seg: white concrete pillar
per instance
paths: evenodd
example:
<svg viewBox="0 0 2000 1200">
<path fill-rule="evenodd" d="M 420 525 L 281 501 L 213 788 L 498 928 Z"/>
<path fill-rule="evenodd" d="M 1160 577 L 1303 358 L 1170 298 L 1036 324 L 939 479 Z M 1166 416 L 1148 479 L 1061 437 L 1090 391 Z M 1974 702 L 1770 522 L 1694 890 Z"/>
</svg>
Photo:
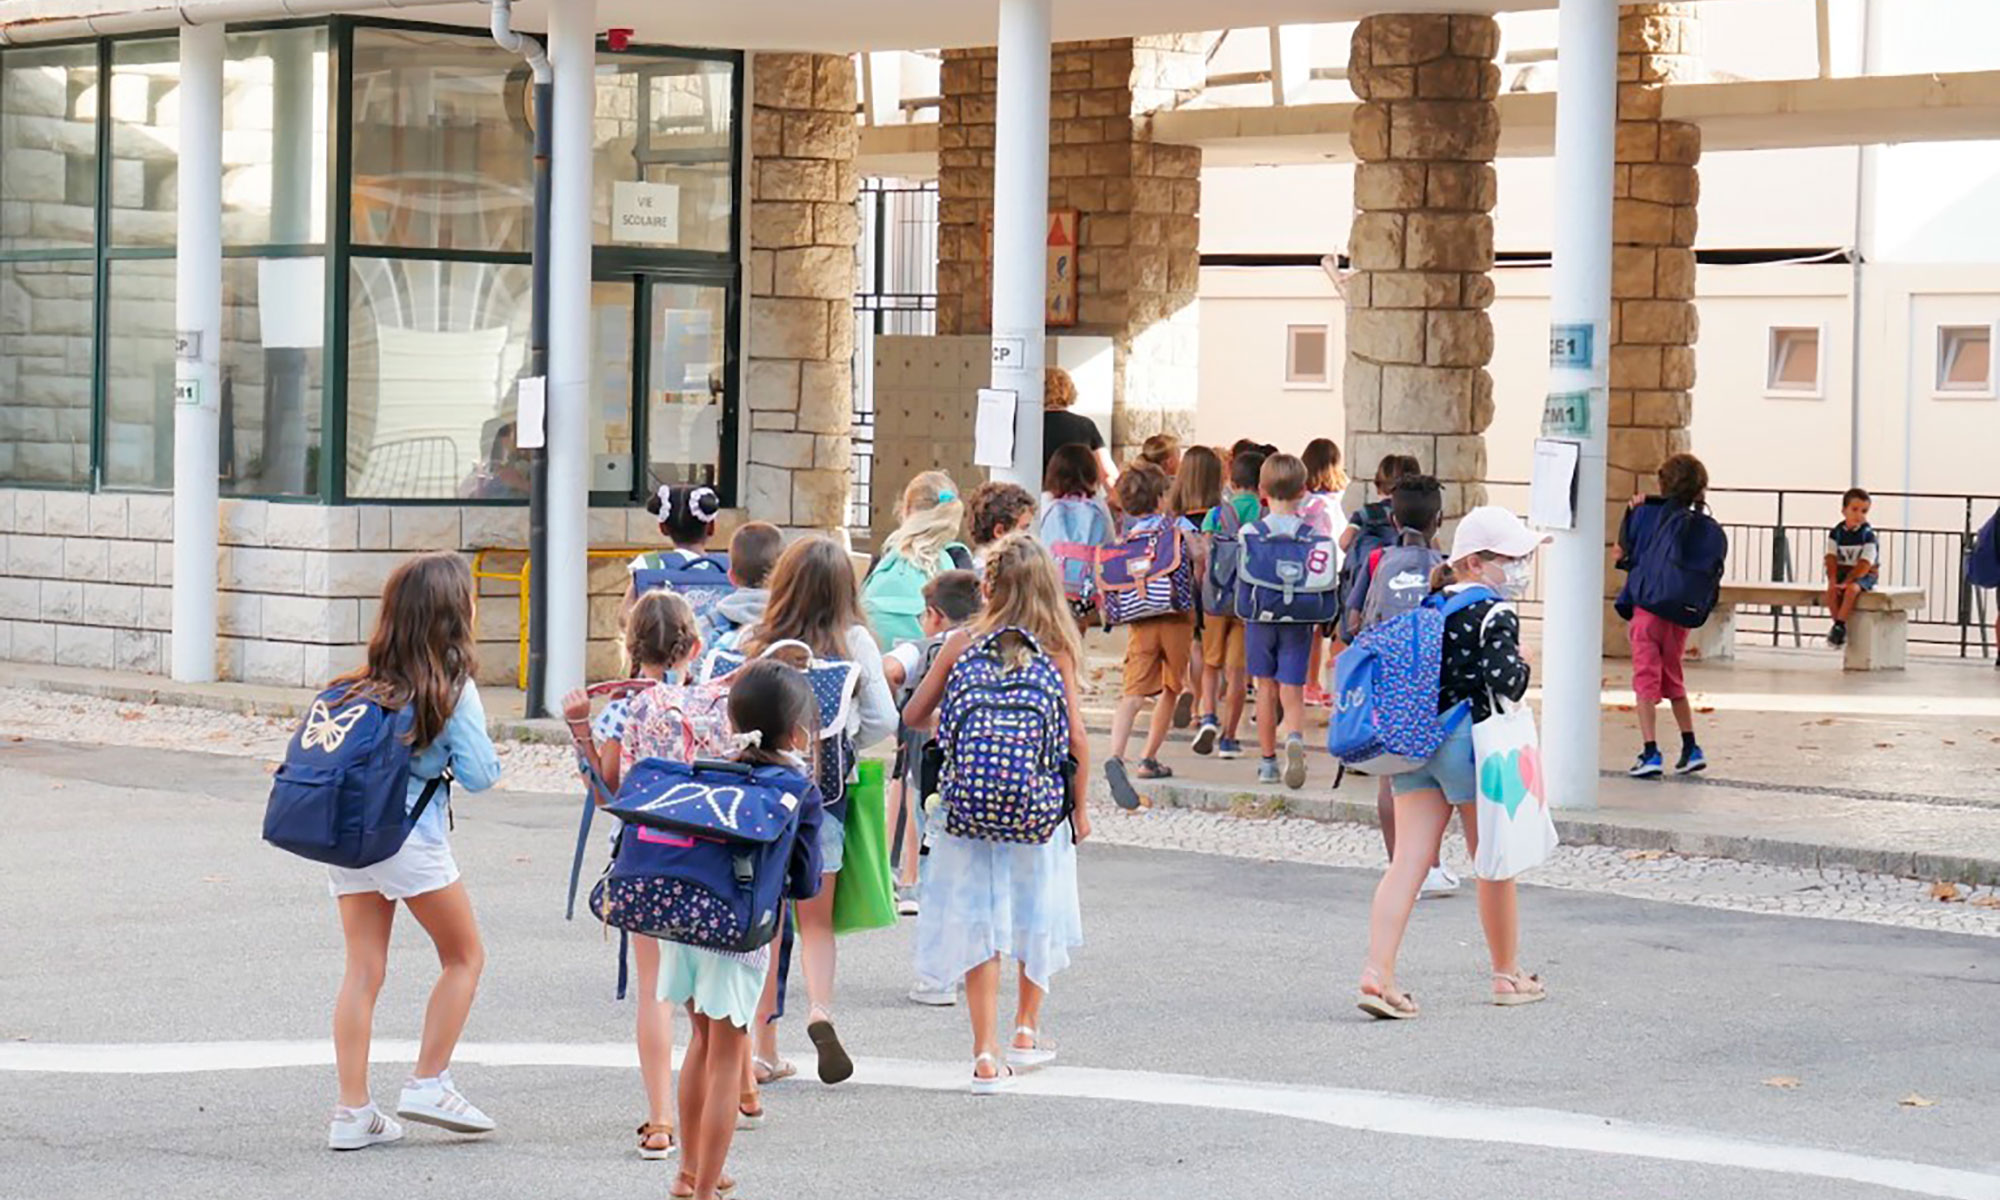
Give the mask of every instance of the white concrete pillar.
<svg viewBox="0 0 2000 1200">
<path fill-rule="evenodd" d="M 221 197 L 223 90 L 225 43 L 223 24 L 184 26 L 180 32 L 176 290 L 177 355 L 174 434 L 174 577 L 172 589 L 172 677 L 178 682 L 209 682 L 216 678 L 216 616 L 218 581 L 219 440 L 222 260 Z"/>
<path fill-rule="evenodd" d="M 1042 413 L 1046 301 L 1052 0 L 1000 0 L 995 143 L 993 281 L 993 388 L 1016 392 L 1018 401 L 1013 467 L 992 472 L 995 479 L 1012 481 L 1038 494 L 1042 475 Z"/>
<path fill-rule="evenodd" d="M 588 512 L 591 451 L 588 413 L 592 372 L 591 319 L 593 223 L 592 212 L 597 0 L 568 0 L 549 6 L 549 52 L 555 74 L 554 101 L 548 412 L 548 559 L 534 568 L 547 571 L 547 643 L 543 700 L 552 712 L 566 690 L 584 684 L 588 612 Z"/>
<path fill-rule="evenodd" d="M 1556 186 L 1551 305 L 1552 327 L 1588 326 L 1590 352 L 1587 364 L 1565 365 L 1552 354 L 1550 392 L 1588 392 L 1588 434 L 1581 439 L 1575 529 L 1557 533 L 1548 553 L 1543 661 L 1543 762 L 1551 803 L 1564 808 L 1595 808 L 1598 784 L 1603 641 L 1612 226 L 1618 47 L 1618 0 L 1561 0 L 1558 39 L 1559 74 L 1555 156 Z"/>
</svg>

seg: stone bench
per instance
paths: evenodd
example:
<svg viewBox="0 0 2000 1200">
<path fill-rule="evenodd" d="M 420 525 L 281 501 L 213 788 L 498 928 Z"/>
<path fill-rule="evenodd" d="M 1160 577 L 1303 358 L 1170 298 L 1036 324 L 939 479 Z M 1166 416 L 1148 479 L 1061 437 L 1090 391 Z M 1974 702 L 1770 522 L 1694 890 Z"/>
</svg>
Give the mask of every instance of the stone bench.
<svg viewBox="0 0 2000 1200">
<path fill-rule="evenodd" d="M 1906 667 L 1909 614 L 1924 607 L 1925 594 L 1922 588 L 1885 586 L 1863 594 L 1849 623 L 1843 666 L 1850 671 L 1898 670 Z M 1825 586 L 1808 583 L 1767 582 L 1763 583 L 1724 583 L 1717 606 L 1707 625 L 1695 631 L 1690 643 L 1695 656 L 1706 663 L 1734 658 L 1735 613 L 1738 606 L 1808 609 L 1824 606 Z"/>
</svg>

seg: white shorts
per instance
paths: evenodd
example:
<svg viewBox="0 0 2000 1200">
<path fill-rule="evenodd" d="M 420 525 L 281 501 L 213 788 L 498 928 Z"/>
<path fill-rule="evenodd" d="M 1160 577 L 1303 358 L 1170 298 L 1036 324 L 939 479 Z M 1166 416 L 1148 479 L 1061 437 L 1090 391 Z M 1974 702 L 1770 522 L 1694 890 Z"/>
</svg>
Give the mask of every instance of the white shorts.
<svg viewBox="0 0 2000 1200">
<path fill-rule="evenodd" d="M 372 866 L 355 869 L 328 866 L 329 893 L 336 897 L 352 894 L 377 893 L 391 901 L 399 901 L 445 888 L 460 879 L 460 872 L 448 843 L 428 841 L 413 834 L 395 855 Z"/>
</svg>

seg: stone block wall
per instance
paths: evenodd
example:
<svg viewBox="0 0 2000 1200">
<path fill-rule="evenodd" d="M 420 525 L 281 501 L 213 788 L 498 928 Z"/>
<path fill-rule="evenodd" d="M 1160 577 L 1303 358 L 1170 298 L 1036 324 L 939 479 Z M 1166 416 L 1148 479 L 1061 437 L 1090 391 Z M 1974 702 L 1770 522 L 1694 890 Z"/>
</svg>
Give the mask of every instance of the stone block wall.
<svg viewBox="0 0 2000 1200">
<path fill-rule="evenodd" d="M 1112 443 L 1121 457 L 1157 431 L 1191 434 L 1198 387 L 1198 317 L 1200 149 L 1153 142 L 1149 117 L 1202 87 L 1210 35 L 1194 34 L 1058 44 L 1053 50 L 1050 119 L 1050 208 L 1080 213 L 1075 263 L 1078 286 L 1077 325 L 1052 332 L 1110 336 L 1115 346 Z M 944 336 L 991 332 L 989 234 L 993 205 L 997 52 L 989 48 L 945 51 L 940 122 L 938 330 Z"/>
<path fill-rule="evenodd" d="M 1613 269 L 1608 426 L 1607 539 L 1614 544 L 1624 504 L 1633 493 L 1653 490 L 1657 471 L 1667 457 L 1690 449 L 1691 401 L 1696 374 L 1695 345 L 1699 331 L 1695 294 L 1701 134 L 1698 125 L 1661 119 L 1664 86 L 1701 78 L 1700 33 L 1694 4 L 1632 4 L 1621 11 L 1613 238 Z M 1615 595 L 1620 577 L 1607 572 L 1607 595 Z M 1620 636 L 1607 641 L 1615 649 L 1625 644 Z"/>
<path fill-rule="evenodd" d="M 378 613 L 381 588 L 392 568 L 415 552 L 525 546 L 528 519 L 525 508 L 482 506 L 325 506 L 225 499 L 221 504 L 217 671 L 222 680 L 311 687 L 358 664 Z M 165 495 L 80 493 L 0 489 L 0 659 L 161 675 L 170 665 L 173 499 Z M 487 687 L 516 687 L 519 588 L 509 582 L 480 583 L 478 678 Z M 588 666 L 592 678 L 611 678 L 619 671 L 616 635 L 619 603 L 628 581 L 623 554 L 591 559 Z M 589 533 L 593 547 L 652 546 L 661 543 L 654 519 L 642 510 L 592 510 Z M 488 565 L 496 571 L 518 571 L 520 554 L 493 554 Z"/>
<path fill-rule="evenodd" d="M 855 67 L 842 55 L 759 53 L 751 64 L 751 176 L 749 184 L 749 327 L 745 372 L 748 466 L 740 501 L 747 515 L 793 530 L 844 531 L 850 494 L 856 244 L 859 236 Z"/>
<path fill-rule="evenodd" d="M 1398 14 L 1365 18 L 1353 34 L 1349 78 L 1362 102 L 1352 122 L 1356 213 L 1348 249 L 1353 271 L 1345 286 L 1348 312 L 1344 382 L 1348 454 L 1356 479 L 1366 479 L 1385 453 L 1410 453 L 1444 483 L 1447 519 L 1485 501 L 1486 454 L 1483 433 L 1493 418 L 1491 279 L 1496 175 L 1492 163 L 1498 139 L 1498 25 L 1485 16 Z"/>
</svg>

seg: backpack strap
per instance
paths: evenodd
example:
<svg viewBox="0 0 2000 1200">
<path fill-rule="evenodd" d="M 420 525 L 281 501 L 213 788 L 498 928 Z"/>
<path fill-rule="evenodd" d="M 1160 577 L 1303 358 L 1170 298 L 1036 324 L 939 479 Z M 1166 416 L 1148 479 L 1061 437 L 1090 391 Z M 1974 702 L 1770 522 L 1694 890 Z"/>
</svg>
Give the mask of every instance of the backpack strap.
<svg viewBox="0 0 2000 1200">
<path fill-rule="evenodd" d="M 1467 588 L 1459 593 L 1445 598 L 1439 606 L 1447 617 L 1483 601 L 1492 600 L 1498 604 L 1504 602 L 1502 597 L 1491 588 L 1481 585 Z"/>
<path fill-rule="evenodd" d="M 450 768 L 446 767 L 439 776 L 427 781 L 416 805 L 410 814 L 410 822 L 413 826 L 422 816 L 440 790 L 446 790 L 448 799 L 449 784 L 454 780 L 454 775 Z"/>
</svg>

